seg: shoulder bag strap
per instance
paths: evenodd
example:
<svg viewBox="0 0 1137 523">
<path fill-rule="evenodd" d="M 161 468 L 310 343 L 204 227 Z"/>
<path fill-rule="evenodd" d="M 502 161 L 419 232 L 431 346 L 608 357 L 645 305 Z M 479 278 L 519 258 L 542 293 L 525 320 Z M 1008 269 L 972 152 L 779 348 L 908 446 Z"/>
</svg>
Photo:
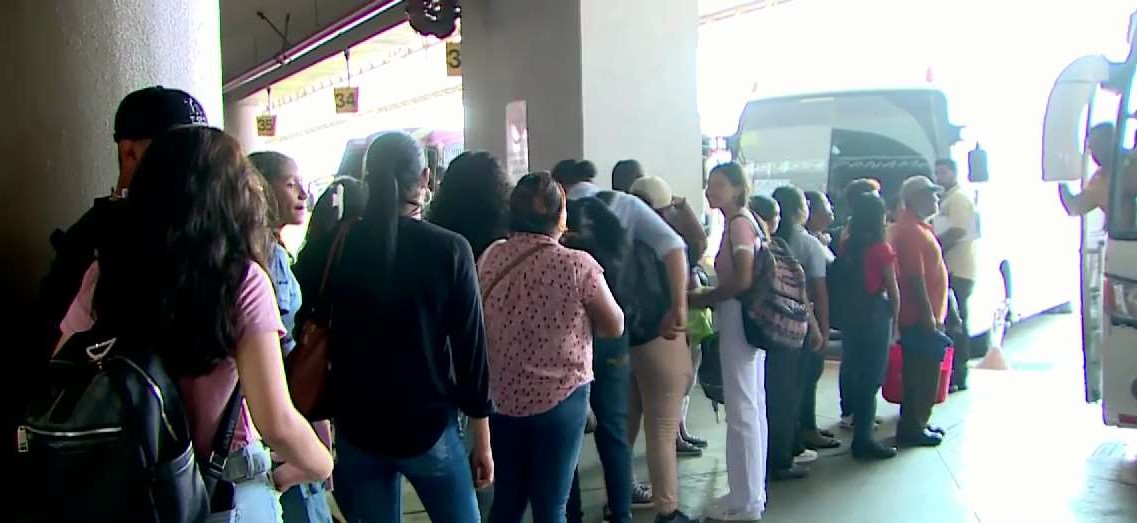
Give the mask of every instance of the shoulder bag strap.
<svg viewBox="0 0 1137 523">
<path fill-rule="evenodd" d="M 333 267 L 337 265 L 342 254 L 347 234 L 358 219 L 349 219 L 340 224 L 330 247 L 324 266 L 322 274 L 321 281 L 315 301 L 321 300 L 325 290 Z"/>
<path fill-rule="evenodd" d="M 483 300 L 485 300 L 505 277 L 526 260 L 544 248 L 552 247 L 552 244 L 543 244 L 535 246 L 525 251 L 506 266 L 500 271 L 482 293 Z"/>
<path fill-rule="evenodd" d="M 224 409 L 210 447 L 210 455 L 202 471 L 207 489 L 211 494 L 216 484 L 221 480 L 232 443 L 237 422 L 239 420 L 243 401 L 243 395 L 238 381 L 234 386 L 233 390 Z"/>
</svg>

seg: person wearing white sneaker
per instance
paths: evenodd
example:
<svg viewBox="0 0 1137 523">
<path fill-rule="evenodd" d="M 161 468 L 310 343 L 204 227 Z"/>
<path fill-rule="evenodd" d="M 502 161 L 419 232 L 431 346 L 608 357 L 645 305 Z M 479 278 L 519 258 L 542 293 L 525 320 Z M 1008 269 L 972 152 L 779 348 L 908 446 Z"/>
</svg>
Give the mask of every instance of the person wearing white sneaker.
<svg viewBox="0 0 1137 523">
<path fill-rule="evenodd" d="M 794 464 L 809 464 L 814 462 L 820 457 L 817 451 L 810 449 L 804 449 L 801 453 L 797 454 L 794 458 Z"/>
<path fill-rule="evenodd" d="M 730 496 L 728 495 L 716 499 L 706 508 L 704 515 L 704 519 L 726 522 L 758 521 L 762 519 L 762 510 L 744 510 L 729 508 L 732 506 Z"/>
<path fill-rule="evenodd" d="M 742 304 L 737 298 L 753 284 L 754 255 L 763 238 L 762 227 L 746 206 L 750 180 L 736 161 L 716 166 L 710 173 L 706 195 L 711 207 L 724 213 L 726 225 L 715 264 L 718 286 L 693 292 L 689 296 L 690 308 L 715 306 L 715 324 L 718 329 L 727 425 L 726 448 L 727 476 L 730 493 L 715 502 L 708 510 L 708 517 L 724 521 L 757 520 L 764 510 L 766 499 L 766 471 L 768 432 L 764 386 L 764 351 L 747 343 L 743 329 Z"/>
</svg>

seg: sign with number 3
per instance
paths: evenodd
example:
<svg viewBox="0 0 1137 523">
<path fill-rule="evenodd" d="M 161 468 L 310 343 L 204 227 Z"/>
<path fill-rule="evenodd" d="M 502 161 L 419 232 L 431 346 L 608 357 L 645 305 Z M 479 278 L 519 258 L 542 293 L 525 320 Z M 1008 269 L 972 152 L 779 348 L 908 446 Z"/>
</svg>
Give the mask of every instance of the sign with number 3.
<svg viewBox="0 0 1137 523">
<path fill-rule="evenodd" d="M 264 115 L 256 116 L 257 135 L 263 137 L 274 137 L 276 134 L 276 115 L 266 114 Z"/>
<path fill-rule="evenodd" d="M 447 76 L 455 77 L 456 76 L 462 76 L 462 63 L 460 47 L 460 43 L 456 42 L 446 42 L 446 60 Z"/>
</svg>

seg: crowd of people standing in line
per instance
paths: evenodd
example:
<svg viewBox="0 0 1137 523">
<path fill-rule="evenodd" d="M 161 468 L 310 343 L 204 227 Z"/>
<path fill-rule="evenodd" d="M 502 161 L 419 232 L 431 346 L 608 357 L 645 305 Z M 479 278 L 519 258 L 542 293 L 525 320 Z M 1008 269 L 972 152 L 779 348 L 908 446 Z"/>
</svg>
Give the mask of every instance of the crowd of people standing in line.
<svg viewBox="0 0 1137 523">
<path fill-rule="evenodd" d="M 896 442 L 910 446 L 938 445 L 944 431 L 928 425 L 945 339 L 949 280 L 940 244 L 927 221 L 937 213 L 938 186 L 922 175 L 907 179 L 899 191 L 903 204 L 889 231 L 880 187 L 870 180 L 855 181 L 843 196 L 853 218 L 830 238 L 833 212 L 826 195 L 782 186 L 770 197 L 751 195 L 748 176 L 737 162 L 713 168 L 705 192 L 710 208 L 723 214 L 726 225 L 710 279 L 700 264 L 709 239 L 692 207 L 633 160 L 617 164 L 611 192 L 596 185 L 597 168 L 588 161 L 568 160 L 513 182 L 489 153 L 467 152 L 455 159 L 427 207 L 430 174 L 420 142 L 402 132 L 381 133 L 369 144 L 360 178 L 339 178 L 314 204 L 304 245 L 294 261 L 280 240 L 282 228 L 302 224 L 310 200 L 295 162 L 281 153 L 257 152 L 245 157 L 235 140 L 209 126 L 197 101 L 180 91 L 153 87 L 129 95 L 115 117 L 121 176 L 113 198 L 101 200 L 67 235 L 84 238 L 89 257 L 58 259 L 43 289 L 56 303 L 55 346 L 98 321 L 141 330 L 154 339 L 180 382 L 198 452 L 206 454 L 231 389 L 238 383 L 245 397 L 225 475 L 237 485 L 236 504 L 245 521 L 330 521 L 326 500 L 334 477 L 336 501 L 349 521 L 394 522 L 401 520 L 403 477 L 410 482 L 433 522 L 479 522 L 477 490 L 494 485 L 490 522 L 519 522 L 528 506 L 536 522 L 583 520 L 577 464 L 589 410 L 596 419 L 594 437 L 603 470 L 609 522 L 631 522 L 633 506 L 654 508 L 659 522 L 693 521 L 679 509 L 678 455 L 698 455 L 709 443 L 687 431 L 685 417 L 701 353 L 694 325 L 712 316 L 725 393 L 728 494 L 712 502 L 705 516 L 720 521 L 759 520 L 766 506 L 766 481 L 804 477 L 816 451 L 841 445 L 816 422 L 816 391 L 830 330 L 827 267 L 844 256 L 854 260 L 870 302 L 862 321 L 843 331 L 842 408 L 854 428 L 853 456 L 876 460 L 896 453 L 874 439 L 876 399 L 889 346 L 898 336 L 905 350 L 905 400 Z M 782 241 L 805 271 L 818 334 L 799 350 L 773 351 L 746 342 L 741 295 L 753 285 L 757 251 Z M 282 360 L 296 345 L 294 330 L 314 311 L 305 298 L 317 295 L 336 314 L 329 337 L 331 420 L 311 422 L 292 407 Z M 631 333 L 622 302 L 629 258 L 638 248 L 658 259 L 669 296 L 658 331 Z M 642 427 L 650 482 L 635 481 L 631 450 Z M 954 166 L 941 161 L 936 176 L 953 191 Z"/>
</svg>

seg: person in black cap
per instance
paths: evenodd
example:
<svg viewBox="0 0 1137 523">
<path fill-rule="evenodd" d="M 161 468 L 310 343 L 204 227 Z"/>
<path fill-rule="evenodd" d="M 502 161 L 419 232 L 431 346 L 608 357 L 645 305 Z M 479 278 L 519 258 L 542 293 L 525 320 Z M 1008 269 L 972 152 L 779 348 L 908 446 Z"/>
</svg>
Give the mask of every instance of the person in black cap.
<svg viewBox="0 0 1137 523">
<path fill-rule="evenodd" d="M 117 143 L 119 174 L 111 196 L 97 198 L 91 208 L 65 232 L 57 228 L 49 238 L 57 254 L 40 286 L 40 319 L 43 323 L 44 351 L 51 351 L 59 337 L 59 325 L 79 288 L 85 271 L 96 258 L 97 251 L 106 235 L 113 234 L 116 229 L 114 224 L 122 210 L 121 200 L 126 196 L 137 165 L 154 137 L 172 128 L 208 124 L 205 112 L 198 100 L 182 90 L 153 86 L 132 92 L 123 99 L 115 114 L 113 139 Z"/>
<path fill-rule="evenodd" d="M 117 144 L 120 173 L 112 198 L 125 196 L 134 173 L 136 165 L 154 137 L 172 128 L 187 126 L 208 124 L 204 109 L 196 99 L 184 91 L 156 86 L 132 92 L 123 99 L 116 112 L 114 126 L 114 140 Z"/>
</svg>

